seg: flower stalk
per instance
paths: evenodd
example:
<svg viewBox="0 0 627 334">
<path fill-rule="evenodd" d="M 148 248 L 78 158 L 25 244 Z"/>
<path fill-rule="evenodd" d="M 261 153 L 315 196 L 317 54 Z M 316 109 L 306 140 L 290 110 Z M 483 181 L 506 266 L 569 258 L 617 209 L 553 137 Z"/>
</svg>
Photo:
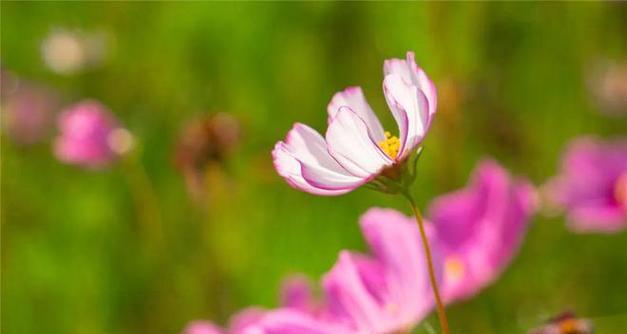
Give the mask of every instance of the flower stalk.
<svg viewBox="0 0 627 334">
<path fill-rule="evenodd" d="M 413 198 L 407 190 L 401 193 L 409 202 L 419 228 L 421 238 L 427 262 L 430 281 L 436 304 L 436 307 L 441 329 L 443 334 L 449 334 L 449 328 L 445 308 L 440 295 L 438 284 L 436 279 L 432 256 L 427 236 L 425 231 L 423 218 Z"/>
</svg>

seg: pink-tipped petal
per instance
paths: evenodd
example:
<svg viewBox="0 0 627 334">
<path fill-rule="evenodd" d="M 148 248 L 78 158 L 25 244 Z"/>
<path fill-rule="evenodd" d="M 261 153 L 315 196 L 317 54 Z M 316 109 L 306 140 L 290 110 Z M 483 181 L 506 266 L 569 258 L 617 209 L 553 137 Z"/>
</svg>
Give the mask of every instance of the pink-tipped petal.
<svg viewBox="0 0 627 334">
<path fill-rule="evenodd" d="M 368 179 L 380 172 L 385 167 L 393 162 L 381 149 L 370 135 L 367 127 L 365 123 L 357 114 L 347 107 L 341 107 L 331 122 L 327 131 L 326 137 L 329 153 L 351 174 L 364 179 Z"/>
<path fill-rule="evenodd" d="M 306 125 L 300 124 L 295 124 L 288 134 L 285 142 L 276 143 L 273 153 L 273 158 L 276 169 L 292 186 L 304 191 L 320 195 L 339 195 L 352 190 L 362 184 L 365 180 L 350 174 L 331 157 L 327 150 L 327 144 L 320 134 Z"/>
<path fill-rule="evenodd" d="M 422 91 L 428 101 L 429 111 L 429 116 L 432 116 L 435 112 L 437 108 L 437 91 L 434 84 L 428 77 L 422 68 L 418 67 L 415 61 L 415 56 L 413 52 L 408 52 L 405 60 L 397 59 L 389 59 L 384 62 L 384 73 L 387 77 L 388 74 L 397 74 L 401 76 L 405 82 L 411 83 Z"/>
<path fill-rule="evenodd" d="M 279 174 L 287 181 L 289 185 L 297 189 L 313 194 L 318 195 L 329 196 L 340 195 L 350 191 L 352 189 L 338 190 L 328 190 L 315 187 L 305 180 L 302 175 L 302 168 L 301 164 L 288 150 L 283 142 L 278 142 L 272 152 L 273 160 L 275 168 Z"/>
<path fill-rule="evenodd" d="M 367 126 L 373 139 L 377 142 L 379 142 L 385 139 L 384 130 L 379 120 L 367 102 L 360 87 L 349 87 L 343 91 L 335 94 L 329 104 L 327 109 L 329 117 L 329 123 L 334 118 L 341 107 L 348 107 L 361 117 L 363 119 Z"/>
<path fill-rule="evenodd" d="M 422 141 L 426 133 L 429 122 L 429 117 L 428 102 L 423 92 L 413 85 L 403 80 L 401 76 L 397 74 L 390 74 L 385 77 L 383 85 L 386 100 L 391 111 L 399 127 L 401 146 L 399 153 L 400 160 L 405 157 L 415 149 Z"/>
</svg>

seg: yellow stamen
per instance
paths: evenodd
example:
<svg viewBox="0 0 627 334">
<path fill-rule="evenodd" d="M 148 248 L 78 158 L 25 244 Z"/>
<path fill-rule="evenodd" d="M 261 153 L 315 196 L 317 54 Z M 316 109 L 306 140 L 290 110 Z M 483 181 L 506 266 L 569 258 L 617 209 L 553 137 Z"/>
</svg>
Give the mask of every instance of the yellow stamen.
<svg viewBox="0 0 627 334">
<path fill-rule="evenodd" d="M 445 274 L 448 277 L 453 281 L 457 281 L 464 277 L 465 273 L 465 266 L 462 260 L 457 256 L 448 256 L 445 260 L 444 266 Z"/>
<path fill-rule="evenodd" d="M 399 152 L 400 148 L 400 141 L 398 137 L 391 135 L 391 133 L 387 131 L 386 130 L 385 135 L 386 139 L 385 139 L 378 143 L 379 147 L 390 157 L 394 159 L 395 158 L 396 158 Z"/>
</svg>

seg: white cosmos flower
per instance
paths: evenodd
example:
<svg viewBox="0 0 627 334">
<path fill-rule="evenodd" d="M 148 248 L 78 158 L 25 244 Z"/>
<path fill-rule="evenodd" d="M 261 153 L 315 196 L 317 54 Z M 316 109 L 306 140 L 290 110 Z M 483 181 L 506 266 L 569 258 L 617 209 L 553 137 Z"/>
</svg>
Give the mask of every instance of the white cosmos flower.
<svg viewBox="0 0 627 334">
<path fill-rule="evenodd" d="M 286 139 L 277 143 L 272 153 L 275 167 L 280 175 L 293 187 L 316 195 L 337 195 L 346 193 L 377 178 L 384 170 L 400 165 L 414 152 L 419 148 L 429 128 L 437 106 L 437 95 L 435 86 L 422 69 L 416 65 L 413 52 L 407 52 L 407 59 L 389 59 L 384 62 L 384 73 L 383 88 L 387 103 L 398 126 L 398 137 L 386 132 L 365 98 L 360 87 L 350 87 L 334 95 L 328 107 L 328 127 L 325 137 L 307 125 L 296 123 L 288 133 Z"/>
</svg>

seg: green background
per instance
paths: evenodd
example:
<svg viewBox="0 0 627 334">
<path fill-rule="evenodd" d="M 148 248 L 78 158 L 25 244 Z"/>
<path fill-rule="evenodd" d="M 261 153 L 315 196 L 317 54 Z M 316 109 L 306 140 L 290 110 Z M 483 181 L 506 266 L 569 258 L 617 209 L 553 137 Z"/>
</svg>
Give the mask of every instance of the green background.
<svg viewBox="0 0 627 334">
<path fill-rule="evenodd" d="M 381 90 L 383 61 L 411 50 L 440 90 L 440 106 L 419 165 L 419 177 L 413 191 L 424 209 L 433 197 L 463 186 L 477 161 L 490 155 L 514 172 L 539 185 L 556 173 L 561 152 L 570 139 L 587 133 L 604 137 L 627 133 L 626 118 L 604 118 L 587 84 L 594 64 L 605 59 L 626 59 L 627 7 L 619 3 L 151 3 L 23 3 L 1 2 L 1 63 L 5 70 L 56 89 L 67 105 L 87 97 L 98 99 L 114 111 L 142 146 L 137 155 L 155 192 L 141 208 L 133 204 L 134 188 L 127 182 L 135 169 L 126 162 L 104 171 L 88 171 L 59 163 L 52 155 L 50 140 L 29 148 L 20 147 L 2 136 L 2 333 L 177 333 L 191 319 L 204 318 L 224 323 L 233 312 L 248 305 L 276 306 L 279 282 L 290 273 L 302 272 L 316 279 L 332 266 L 340 249 L 366 250 L 356 221 L 371 206 L 393 207 L 410 213 L 402 199 L 361 189 L 341 197 L 317 197 L 290 189 L 274 172 L 269 151 L 297 120 L 324 132 L 327 104 L 334 93 L 350 85 L 362 86 L 368 99 L 389 130 L 394 127 Z M 600 333 L 621 333 L 627 325 L 627 232 L 613 235 L 575 235 L 566 230 L 561 217 L 535 217 L 519 254 L 500 279 L 477 297 L 448 309 L 453 333 L 521 333 L 568 308 L 594 320 Z M 240 119 L 244 133 L 240 146 L 209 185 L 210 200 L 200 206 L 189 199 L 181 174 L 173 167 L 172 156 L 179 129 L 191 118 L 222 111 Z M 104 65 L 72 76 L 61 76 L 48 70 L 41 59 L 40 43 L 54 27 L 105 31 L 112 41 Z M 137 213 L 159 207 L 140 222 Z M 433 314 L 427 321 L 436 324 Z"/>
</svg>

